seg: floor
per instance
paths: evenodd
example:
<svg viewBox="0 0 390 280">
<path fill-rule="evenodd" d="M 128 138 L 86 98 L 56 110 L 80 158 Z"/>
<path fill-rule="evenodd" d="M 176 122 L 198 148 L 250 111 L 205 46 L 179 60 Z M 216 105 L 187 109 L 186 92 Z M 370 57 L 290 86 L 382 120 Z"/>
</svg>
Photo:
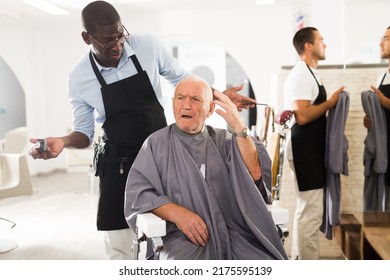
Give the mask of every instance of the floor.
<svg viewBox="0 0 390 280">
<path fill-rule="evenodd" d="M 97 231 L 95 226 L 97 202 L 97 190 L 96 179 L 94 184 L 90 184 L 90 176 L 88 172 L 64 172 L 60 171 L 32 178 L 34 193 L 30 196 L 22 196 L 0 199 L 0 216 L 13 222 L 17 225 L 11 229 L 11 224 L 0 219 L 0 239 L 17 241 L 18 247 L 10 252 L 0 253 L 0 260 L 105 260 L 106 258 L 102 232 Z M 320 259 L 342 259 L 342 257 L 323 257 Z M 287 242 L 291 241 L 289 235 Z"/>
<path fill-rule="evenodd" d="M 0 260 L 99 260 L 106 259 L 102 233 L 97 231 L 95 226 L 97 202 L 96 188 L 90 188 L 90 178 L 87 172 L 70 172 L 56 172 L 48 175 L 40 176 L 32 179 L 34 192 L 31 196 L 23 196 L 8 198 L 0 200 L 0 216 L 13 222 L 17 225 L 12 228 L 10 223 L 0 220 L 0 239 L 6 239 L 15 241 L 19 244 L 16 249 L 0 254 Z"/>
</svg>

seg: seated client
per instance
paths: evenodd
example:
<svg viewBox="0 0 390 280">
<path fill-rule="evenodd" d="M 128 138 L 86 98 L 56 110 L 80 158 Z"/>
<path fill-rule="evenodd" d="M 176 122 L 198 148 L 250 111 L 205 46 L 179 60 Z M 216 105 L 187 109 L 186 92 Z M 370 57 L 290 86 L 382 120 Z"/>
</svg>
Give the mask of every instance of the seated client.
<svg viewBox="0 0 390 280">
<path fill-rule="evenodd" d="M 146 139 L 128 175 L 125 197 L 125 216 L 130 227 L 134 229 L 137 213 L 152 212 L 167 221 L 167 235 L 163 238 L 164 246 L 159 259 L 288 259 L 270 214 L 267 210 L 265 202 L 269 200 L 271 180 L 271 165 L 269 157 L 263 145 L 245 133 L 247 129 L 241 120 L 236 107 L 224 94 L 214 91 L 214 102 L 212 88 L 200 77 L 188 76 L 177 85 L 173 99 L 173 110 L 176 123 L 154 133 Z M 204 124 L 206 120 L 215 110 L 228 124 L 232 133 L 224 129 L 218 129 Z M 215 109 L 216 104 L 222 107 Z"/>
</svg>

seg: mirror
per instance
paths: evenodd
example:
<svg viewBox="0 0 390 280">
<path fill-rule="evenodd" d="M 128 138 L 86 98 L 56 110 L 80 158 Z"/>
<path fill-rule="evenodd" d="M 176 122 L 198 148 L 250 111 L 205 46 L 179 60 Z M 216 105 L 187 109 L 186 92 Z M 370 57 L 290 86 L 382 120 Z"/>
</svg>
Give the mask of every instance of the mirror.
<svg viewBox="0 0 390 280">
<path fill-rule="evenodd" d="M 234 58 L 222 48 L 201 38 L 189 36 L 170 36 L 168 37 L 162 37 L 161 41 L 165 48 L 179 61 L 180 65 L 190 72 L 203 78 L 213 87 L 221 91 L 227 88 L 240 85 L 244 83 L 244 87 L 240 94 L 254 98 L 254 93 L 249 80 L 244 70 Z M 166 80 L 162 79 L 162 87 L 164 94 L 164 100 L 163 102 L 168 124 L 174 123 L 174 119 L 172 109 L 172 99 L 174 89 Z M 243 110 L 240 114 L 244 122 L 249 128 L 256 123 L 256 119 L 257 107 L 249 110 Z M 207 124 L 221 128 L 227 128 L 225 120 L 215 113 L 207 120 Z"/>
<path fill-rule="evenodd" d="M 12 129 L 19 127 L 26 126 L 26 112 L 25 95 L 23 90 L 17 78 L 11 69 L 2 57 L 0 57 L 0 138 L 4 138 L 6 132 Z"/>
</svg>

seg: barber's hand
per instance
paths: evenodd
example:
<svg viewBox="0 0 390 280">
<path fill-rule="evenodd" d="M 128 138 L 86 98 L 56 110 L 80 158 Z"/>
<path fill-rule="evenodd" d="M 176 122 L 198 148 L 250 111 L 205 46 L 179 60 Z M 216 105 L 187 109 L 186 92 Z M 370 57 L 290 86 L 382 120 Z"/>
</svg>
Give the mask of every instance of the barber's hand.
<svg viewBox="0 0 390 280">
<path fill-rule="evenodd" d="M 175 214 L 175 218 L 174 222 L 179 229 L 179 230 L 183 232 L 193 244 L 198 245 L 205 246 L 209 239 L 209 235 L 206 223 L 204 222 L 202 218 L 195 213 L 184 207 L 180 207 Z"/>
<path fill-rule="evenodd" d="M 244 83 L 239 86 L 229 88 L 222 92 L 230 98 L 230 99 L 241 113 L 242 109 L 246 109 L 255 107 L 256 103 L 256 100 L 239 94 L 238 91 L 242 90 L 244 86 Z"/>
<path fill-rule="evenodd" d="M 363 120 L 363 124 L 365 128 L 370 129 L 372 128 L 372 123 L 370 119 L 369 120 L 368 116 L 364 116 Z"/>
<path fill-rule="evenodd" d="M 383 91 L 381 91 L 377 88 L 375 86 L 371 85 L 371 89 L 376 93 L 382 106 L 383 106 L 386 98 L 382 92 Z"/>
<path fill-rule="evenodd" d="M 232 132 L 240 132 L 244 129 L 245 125 L 241 120 L 238 110 L 233 102 L 224 94 L 223 94 L 216 90 L 214 90 L 214 102 L 222 108 L 222 109 L 216 108 L 215 112 L 223 118 L 225 119 L 225 120 L 231 128 Z"/>
<path fill-rule="evenodd" d="M 346 86 L 343 86 L 341 87 L 333 93 L 331 97 L 330 97 L 328 101 L 330 102 L 330 108 L 333 108 L 337 104 L 339 96 L 342 91 L 344 91 L 345 87 Z"/>
<path fill-rule="evenodd" d="M 41 152 L 39 151 L 35 148 L 30 148 L 29 153 L 34 159 L 43 159 L 45 160 L 55 158 L 61 153 L 64 147 L 64 143 L 61 139 L 53 137 L 47 137 L 46 139 L 45 137 L 46 143 L 46 150 Z M 28 140 L 33 144 L 37 143 L 39 139 L 35 138 L 32 138 Z"/>
</svg>

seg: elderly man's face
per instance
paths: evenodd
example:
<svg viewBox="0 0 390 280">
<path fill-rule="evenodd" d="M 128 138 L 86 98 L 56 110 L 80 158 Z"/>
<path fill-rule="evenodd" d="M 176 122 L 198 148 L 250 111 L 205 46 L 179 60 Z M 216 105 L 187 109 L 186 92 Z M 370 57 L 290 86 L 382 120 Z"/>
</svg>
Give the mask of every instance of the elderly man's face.
<svg viewBox="0 0 390 280">
<path fill-rule="evenodd" d="M 206 119 L 208 117 L 213 113 L 215 105 L 212 101 L 211 94 L 207 93 L 203 84 L 198 81 L 183 81 L 177 86 L 173 100 L 173 108 L 176 124 L 179 128 L 187 133 L 192 134 L 199 133 L 202 129 Z"/>
</svg>

